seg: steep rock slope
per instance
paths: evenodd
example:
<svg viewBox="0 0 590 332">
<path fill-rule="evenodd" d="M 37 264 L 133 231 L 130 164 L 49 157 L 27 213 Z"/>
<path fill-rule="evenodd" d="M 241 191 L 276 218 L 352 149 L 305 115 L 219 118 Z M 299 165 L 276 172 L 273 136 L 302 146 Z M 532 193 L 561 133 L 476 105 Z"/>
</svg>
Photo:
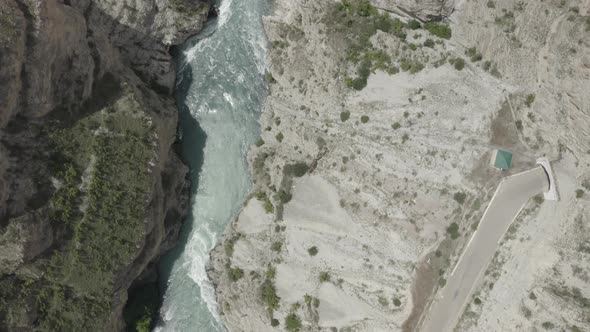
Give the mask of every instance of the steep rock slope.
<svg viewBox="0 0 590 332">
<path fill-rule="evenodd" d="M 115 1 L 100 0 L 68 1 L 5 0 L 0 3 L 0 179 L 0 330 L 119 330 L 124 328 L 122 312 L 127 299 L 127 290 L 136 278 L 145 273 L 160 254 L 174 244 L 188 201 L 187 170 L 173 150 L 176 134 L 177 112 L 171 95 L 176 74 L 168 48 L 202 29 L 209 10 L 208 2 L 175 0 Z"/>
</svg>

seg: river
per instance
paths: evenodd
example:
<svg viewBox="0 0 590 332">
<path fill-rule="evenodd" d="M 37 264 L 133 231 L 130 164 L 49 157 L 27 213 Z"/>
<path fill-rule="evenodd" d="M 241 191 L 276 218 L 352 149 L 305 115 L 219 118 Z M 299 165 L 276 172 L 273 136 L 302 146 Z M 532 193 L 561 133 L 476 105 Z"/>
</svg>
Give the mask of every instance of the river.
<svg viewBox="0 0 590 332">
<path fill-rule="evenodd" d="M 263 30 L 261 18 L 270 12 L 269 0 L 222 0 L 219 6 L 220 13 L 218 18 L 209 22 L 201 33 L 185 43 L 178 57 L 177 101 L 179 106 L 183 156 L 191 168 L 190 176 L 193 183 L 190 214 L 182 231 L 179 245 L 163 258 L 160 268 L 164 296 L 156 331 L 193 331 L 204 332 L 224 330 L 220 323 L 212 285 L 208 279 L 205 270 L 209 253 L 227 225 L 237 214 L 251 187 L 251 182 L 245 157 L 249 146 L 254 143 L 259 135 L 258 119 L 266 93 L 264 74 L 266 67 L 266 40 Z"/>
</svg>

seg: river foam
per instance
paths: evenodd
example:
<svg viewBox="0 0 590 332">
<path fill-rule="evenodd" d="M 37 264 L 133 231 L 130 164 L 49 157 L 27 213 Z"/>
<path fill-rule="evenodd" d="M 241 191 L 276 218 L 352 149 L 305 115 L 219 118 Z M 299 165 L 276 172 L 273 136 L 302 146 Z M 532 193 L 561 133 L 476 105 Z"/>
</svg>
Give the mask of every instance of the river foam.
<svg viewBox="0 0 590 332">
<path fill-rule="evenodd" d="M 205 268 L 209 258 L 209 252 L 215 245 L 227 224 L 236 216 L 251 186 L 245 155 L 249 147 L 259 135 L 258 119 L 266 91 L 263 74 L 266 69 L 266 42 L 260 17 L 268 12 L 270 5 L 267 0 L 224 0 L 219 7 L 220 14 L 216 22 L 209 22 L 201 34 L 186 43 L 180 59 L 178 84 L 181 126 L 183 137 L 182 152 L 191 167 L 191 177 L 195 186 L 191 202 L 191 213 L 183 230 L 180 246 L 164 258 L 161 267 L 162 276 L 167 278 L 161 315 L 156 331 L 222 331 L 213 287 L 207 276 Z"/>
</svg>

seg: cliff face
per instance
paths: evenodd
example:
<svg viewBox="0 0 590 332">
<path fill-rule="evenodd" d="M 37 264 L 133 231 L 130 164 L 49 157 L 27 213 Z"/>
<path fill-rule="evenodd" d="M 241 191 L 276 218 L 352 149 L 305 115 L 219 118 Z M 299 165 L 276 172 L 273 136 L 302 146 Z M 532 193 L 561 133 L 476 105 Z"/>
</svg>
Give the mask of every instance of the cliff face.
<svg viewBox="0 0 590 332">
<path fill-rule="evenodd" d="M 187 169 L 172 149 L 176 134 L 177 114 L 172 94 L 175 77 L 174 65 L 168 51 L 170 46 L 181 42 L 202 28 L 210 8 L 207 2 L 180 0 L 111 1 L 107 0 L 5 0 L 0 3 L 0 161 L 0 330 L 67 330 L 73 328 L 87 330 L 123 330 L 122 311 L 127 299 L 127 289 L 161 253 L 173 245 L 188 204 L 188 184 L 185 179 Z"/>
</svg>

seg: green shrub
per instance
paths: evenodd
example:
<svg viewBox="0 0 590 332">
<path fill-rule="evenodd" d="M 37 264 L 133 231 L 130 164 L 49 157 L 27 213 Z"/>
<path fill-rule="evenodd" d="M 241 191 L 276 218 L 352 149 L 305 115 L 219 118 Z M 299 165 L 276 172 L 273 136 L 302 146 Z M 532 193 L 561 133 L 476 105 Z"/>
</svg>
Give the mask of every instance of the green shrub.
<svg viewBox="0 0 590 332">
<path fill-rule="evenodd" d="M 228 276 L 230 280 L 230 281 L 235 282 L 242 278 L 244 274 L 244 272 L 241 268 L 237 267 L 236 268 L 232 268 L 228 266 L 227 270 L 228 272 Z"/>
<path fill-rule="evenodd" d="M 477 51 L 476 47 L 471 47 L 465 51 L 465 55 L 466 55 L 471 58 L 469 59 L 473 62 L 481 61 L 482 57 L 481 53 L 477 52 Z"/>
<path fill-rule="evenodd" d="M 319 276 L 319 281 L 322 282 L 329 282 L 331 278 L 329 272 L 325 272 L 321 272 Z"/>
<path fill-rule="evenodd" d="M 452 35 L 451 29 L 449 25 L 447 24 L 437 23 L 433 22 L 429 22 L 424 25 L 424 28 L 432 34 L 438 37 L 446 39 L 450 39 Z"/>
<path fill-rule="evenodd" d="M 276 268 L 274 266 L 270 265 L 269 265 L 265 274 L 267 279 L 274 280 L 274 279 L 276 276 Z"/>
<path fill-rule="evenodd" d="M 395 130 L 399 129 L 400 127 L 401 129 L 401 124 L 398 122 L 396 122 L 392 124 L 392 128 Z"/>
<path fill-rule="evenodd" d="M 263 206 L 266 212 L 269 213 L 273 213 L 274 211 L 274 207 L 272 203 L 266 194 L 267 193 L 261 192 L 257 192 L 256 195 L 255 195 L 258 200 L 263 202 Z"/>
<path fill-rule="evenodd" d="M 413 19 L 408 22 L 408 28 L 415 30 L 421 28 L 422 26 L 419 21 Z"/>
<path fill-rule="evenodd" d="M 265 75 L 265 80 L 269 83 L 276 83 L 276 81 L 272 74 L 270 72 L 266 72 Z"/>
<path fill-rule="evenodd" d="M 280 253 L 282 248 L 282 242 L 278 241 L 274 242 L 273 242 L 271 246 L 271 250 L 276 251 L 274 252 Z"/>
<path fill-rule="evenodd" d="M 523 129 L 523 125 L 522 120 L 516 120 L 515 123 L 515 125 L 518 131 L 522 131 Z"/>
<path fill-rule="evenodd" d="M 372 61 L 368 60 L 363 60 L 357 69 L 357 73 L 359 77 L 365 79 L 365 80 L 369 77 L 371 73 Z"/>
<path fill-rule="evenodd" d="M 378 301 L 381 306 L 385 306 L 384 307 L 389 305 L 389 301 L 387 300 L 388 299 L 382 296 L 379 296 Z"/>
<path fill-rule="evenodd" d="M 276 327 L 280 325 L 280 323 L 278 319 L 272 318 L 271 321 L 271 325 L 272 327 Z"/>
<path fill-rule="evenodd" d="M 448 228 L 447 226 L 446 232 L 450 235 L 453 240 L 458 238 L 459 236 L 459 227 L 457 223 L 453 222 Z"/>
<path fill-rule="evenodd" d="M 285 319 L 285 327 L 287 331 L 292 332 L 299 331 L 299 330 L 302 326 L 301 320 L 298 316 L 297 314 L 292 312 L 293 313 L 288 314 Z"/>
<path fill-rule="evenodd" d="M 265 143 L 263 139 L 261 138 L 259 138 L 256 142 L 256 146 L 259 147 L 261 147 Z"/>
<path fill-rule="evenodd" d="M 577 189 L 576 192 L 576 198 L 582 198 L 584 195 L 584 190 L 580 189 Z"/>
<path fill-rule="evenodd" d="M 461 71 L 465 67 L 465 63 L 464 59 L 460 58 L 455 58 L 453 62 L 454 68 L 457 70 Z"/>
<path fill-rule="evenodd" d="M 233 256 L 235 243 L 239 238 L 241 236 L 237 235 L 229 239 L 225 242 L 225 251 L 227 256 L 229 257 Z"/>
<path fill-rule="evenodd" d="M 423 46 L 431 48 L 434 48 L 435 44 L 433 40 L 429 38 L 424 41 Z"/>
<path fill-rule="evenodd" d="M 317 255 L 318 251 L 317 247 L 315 246 L 313 246 L 308 249 L 308 252 L 310 256 L 314 256 Z"/>
<path fill-rule="evenodd" d="M 286 164 L 283 171 L 284 175 L 290 176 L 301 177 L 306 174 L 307 170 L 308 171 L 309 167 L 306 163 L 302 162 L 298 162 L 294 164 Z"/>
<path fill-rule="evenodd" d="M 526 96 L 525 104 L 527 107 L 531 107 L 532 104 L 535 100 L 535 96 L 534 94 L 530 94 Z"/>
<path fill-rule="evenodd" d="M 344 111 L 340 113 L 340 118 L 342 122 L 343 122 L 347 121 L 350 117 L 350 112 L 348 111 Z"/>
<path fill-rule="evenodd" d="M 137 332 L 149 332 L 151 331 L 150 327 L 151 327 L 152 320 L 150 316 L 148 315 L 146 315 L 143 317 L 135 323 L 135 328 Z"/>
<path fill-rule="evenodd" d="M 399 298 L 394 298 L 393 300 L 393 304 L 397 307 L 401 306 L 401 302 Z"/>
<path fill-rule="evenodd" d="M 480 298 L 478 297 L 477 296 L 474 300 L 474 302 L 476 305 L 480 305 L 482 302 Z"/>
<path fill-rule="evenodd" d="M 542 327 L 547 330 L 550 330 L 554 328 L 556 326 L 552 323 L 547 321 L 543 323 L 542 322 Z"/>
<path fill-rule="evenodd" d="M 282 132 L 279 132 L 275 137 L 278 142 L 282 142 L 284 138 L 284 134 L 283 136 Z"/>
<path fill-rule="evenodd" d="M 284 204 L 289 202 L 292 198 L 292 194 L 291 193 L 286 191 L 287 190 L 280 189 L 276 196 L 277 200 Z"/>
<path fill-rule="evenodd" d="M 369 117 L 365 115 L 364 115 L 360 117 L 360 121 L 363 123 L 367 123 L 369 121 Z"/>
<path fill-rule="evenodd" d="M 264 208 L 266 213 L 270 213 L 269 214 L 274 212 L 274 207 L 270 199 L 266 198 L 266 200 L 264 202 Z"/>
<path fill-rule="evenodd" d="M 358 91 L 360 91 L 364 89 L 367 85 L 367 79 L 365 78 L 358 77 L 352 80 L 352 88 L 353 88 Z"/>
<path fill-rule="evenodd" d="M 495 2 L 491 0 L 489 0 L 487 3 L 487 7 L 490 8 L 495 8 Z"/>
<path fill-rule="evenodd" d="M 412 74 L 419 72 L 423 69 L 424 69 L 424 65 L 422 63 L 417 60 L 407 59 L 408 58 L 404 58 L 400 60 L 400 66 L 401 70 L 410 72 Z"/>
<path fill-rule="evenodd" d="M 458 203 L 462 205 L 464 202 L 467 196 L 464 192 L 456 192 L 453 196 L 454 200 Z"/>
<path fill-rule="evenodd" d="M 279 307 L 280 297 L 276 293 L 276 288 L 273 281 L 271 279 L 267 278 L 263 283 L 260 290 L 261 298 L 263 302 L 266 306 L 270 314 Z"/>
<path fill-rule="evenodd" d="M 409 135 L 406 133 L 405 132 L 402 136 L 402 144 L 404 144 L 408 139 L 409 141 Z"/>
</svg>

